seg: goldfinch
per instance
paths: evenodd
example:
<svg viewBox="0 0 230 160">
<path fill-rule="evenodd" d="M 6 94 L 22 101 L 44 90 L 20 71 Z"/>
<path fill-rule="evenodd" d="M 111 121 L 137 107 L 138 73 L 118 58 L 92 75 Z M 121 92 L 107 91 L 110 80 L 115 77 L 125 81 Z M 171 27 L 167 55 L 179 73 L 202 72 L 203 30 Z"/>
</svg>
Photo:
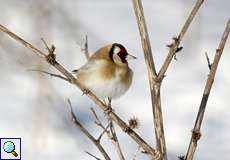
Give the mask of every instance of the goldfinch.
<svg viewBox="0 0 230 160">
<path fill-rule="evenodd" d="M 75 74 L 78 81 L 84 85 L 88 89 L 98 97 L 102 99 L 109 98 L 117 98 L 124 94 L 129 88 L 132 82 L 133 72 L 129 67 L 127 60 L 132 59 L 136 59 L 136 57 L 131 55 L 127 53 L 127 51 L 123 45 L 116 43 L 108 45 L 101 48 L 94 53 L 89 59 L 87 63 L 78 69 L 73 71 L 73 74 Z"/>
</svg>

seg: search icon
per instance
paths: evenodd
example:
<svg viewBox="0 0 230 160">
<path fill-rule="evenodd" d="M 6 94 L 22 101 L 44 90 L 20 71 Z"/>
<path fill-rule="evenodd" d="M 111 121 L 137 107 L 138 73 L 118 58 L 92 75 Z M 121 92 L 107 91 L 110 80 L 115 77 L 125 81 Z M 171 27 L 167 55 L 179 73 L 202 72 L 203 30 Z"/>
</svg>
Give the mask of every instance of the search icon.
<svg viewBox="0 0 230 160">
<path fill-rule="evenodd" d="M 19 156 L 18 155 L 16 151 L 15 150 L 15 146 L 13 142 L 11 141 L 7 141 L 3 144 L 3 148 L 6 153 L 10 153 L 15 157 Z"/>
</svg>

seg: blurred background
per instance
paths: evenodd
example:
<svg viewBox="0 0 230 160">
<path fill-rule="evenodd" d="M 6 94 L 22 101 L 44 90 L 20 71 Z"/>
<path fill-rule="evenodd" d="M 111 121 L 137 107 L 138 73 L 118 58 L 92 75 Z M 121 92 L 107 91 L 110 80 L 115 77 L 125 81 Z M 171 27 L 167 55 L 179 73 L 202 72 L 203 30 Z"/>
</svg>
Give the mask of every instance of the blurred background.
<svg viewBox="0 0 230 160">
<path fill-rule="evenodd" d="M 115 111 L 125 121 L 134 116 L 138 117 L 141 125 L 137 131 L 141 136 L 153 146 L 155 146 L 155 139 L 152 118 L 152 114 L 148 82 L 142 49 L 138 30 L 131 0 L 124 1 L 120 0 L 113 1 L 103 0 L 70 0 L 66 1 L 44 0 L 0 0 L 0 23 L 40 49 L 46 51 L 41 40 L 42 36 L 48 43 L 56 45 L 57 60 L 71 71 L 83 65 L 86 61 L 81 49 L 84 45 L 84 36 L 88 34 L 89 44 L 89 51 L 92 53 L 105 44 L 116 42 L 122 43 L 130 53 L 138 57 L 136 61 L 131 61 L 130 66 L 134 71 L 134 78 L 132 86 L 125 95 L 113 102 Z M 67 100 L 69 97 L 72 102 L 75 112 L 82 123 L 94 136 L 98 136 L 101 131 L 94 123 L 94 119 L 90 111 L 90 107 L 94 107 L 103 120 L 104 116 L 91 100 L 84 96 L 80 90 L 59 79 L 36 72 L 27 71 L 30 69 L 39 69 L 59 73 L 19 43 L 0 32 L 0 120 L 0 137 L 22 137 L 22 153 L 23 159 L 45 160 L 58 160 L 69 159 L 90 160 L 94 159 L 84 152 L 88 151 L 98 156 L 102 157 L 91 141 L 86 138 L 71 122 Z M 176 160 L 178 156 L 186 153 L 195 119 L 207 77 L 208 69 L 205 55 L 206 51 L 212 61 L 227 21 L 230 15 L 230 0 L 209 0 L 204 3 L 189 29 L 182 43 L 184 49 L 177 54 L 178 61 L 172 61 L 162 85 L 162 103 L 167 147 L 169 159 Z M 229 72 L 230 64 L 230 41 L 227 41 L 217 72 L 216 78 L 209 99 L 202 128 L 202 137 L 199 143 L 194 159 L 206 159 L 210 160 L 223 159 L 229 159 L 230 155 L 230 76 Z M 155 62 L 158 70 L 167 54 L 168 50 L 165 46 L 171 42 L 171 38 L 177 35 L 195 3 L 195 0 L 154 0 L 143 0 L 143 4 Z M 132 159 L 137 149 L 137 145 L 117 127 L 118 135 L 127 160 Z M 113 147 L 105 135 L 102 142 L 113 159 L 118 159 Z M 138 160 L 147 160 L 146 156 L 140 153 L 137 157 Z"/>
</svg>

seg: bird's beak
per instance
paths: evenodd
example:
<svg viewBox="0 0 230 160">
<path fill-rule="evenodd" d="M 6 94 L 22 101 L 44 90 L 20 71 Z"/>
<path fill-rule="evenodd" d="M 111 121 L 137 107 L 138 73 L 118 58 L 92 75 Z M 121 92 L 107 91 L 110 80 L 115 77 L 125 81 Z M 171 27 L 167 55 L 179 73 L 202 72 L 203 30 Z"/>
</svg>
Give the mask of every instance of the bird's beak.
<svg viewBox="0 0 230 160">
<path fill-rule="evenodd" d="M 126 61 L 127 60 L 137 59 L 138 58 L 132 55 L 128 54 L 126 57 Z"/>
</svg>

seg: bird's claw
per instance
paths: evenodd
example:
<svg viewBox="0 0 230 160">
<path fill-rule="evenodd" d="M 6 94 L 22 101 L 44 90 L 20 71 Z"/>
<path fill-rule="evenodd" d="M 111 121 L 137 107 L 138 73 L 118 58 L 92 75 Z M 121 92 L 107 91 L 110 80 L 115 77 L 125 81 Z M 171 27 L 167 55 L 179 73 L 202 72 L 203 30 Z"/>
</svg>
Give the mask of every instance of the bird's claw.
<svg viewBox="0 0 230 160">
<path fill-rule="evenodd" d="M 114 111 L 111 107 L 106 107 L 108 108 L 104 111 L 105 115 L 109 115 L 110 113 Z"/>
</svg>

